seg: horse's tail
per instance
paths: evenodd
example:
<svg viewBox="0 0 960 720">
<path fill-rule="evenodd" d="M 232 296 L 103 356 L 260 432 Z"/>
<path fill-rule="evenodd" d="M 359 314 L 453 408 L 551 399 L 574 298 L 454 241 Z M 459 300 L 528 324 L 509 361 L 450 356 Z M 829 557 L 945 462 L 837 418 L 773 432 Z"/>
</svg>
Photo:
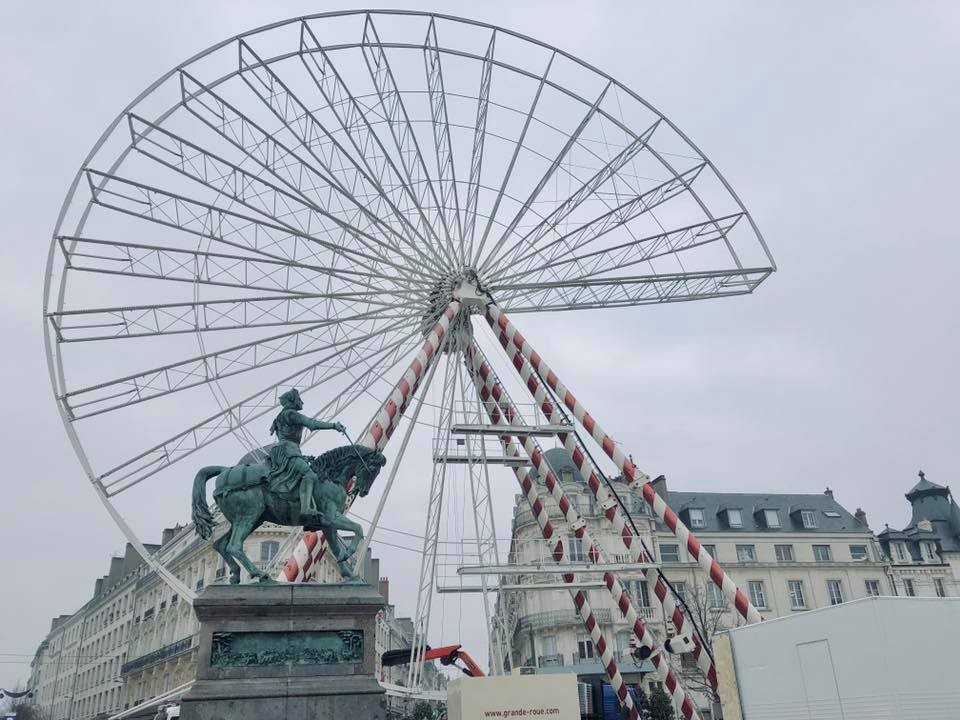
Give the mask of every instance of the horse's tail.
<svg viewBox="0 0 960 720">
<path fill-rule="evenodd" d="M 214 520 L 207 503 L 205 486 L 209 479 L 218 475 L 228 469 L 221 466 L 208 466 L 203 468 L 196 474 L 193 485 L 192 502 L 192 517 L 195 528 L 200 537 L 206 540 L 210 537 L 214 528 Z"/>
</svg>

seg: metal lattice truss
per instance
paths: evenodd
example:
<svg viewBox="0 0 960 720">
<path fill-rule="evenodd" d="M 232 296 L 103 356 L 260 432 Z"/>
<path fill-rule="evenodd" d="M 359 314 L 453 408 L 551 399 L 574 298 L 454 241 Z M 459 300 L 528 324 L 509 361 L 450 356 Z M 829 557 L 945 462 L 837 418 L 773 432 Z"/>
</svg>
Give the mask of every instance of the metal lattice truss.
<svg viewBox="0 0 960 720">
<path fill-rule="evenodd" d="M 44 314 L 51 377 L 61 414 L 85 472 L 116 521 L 141 552 L 144 548 L 113 503 L 121 492 L 163 492 L 191 463 L 224 462 L 267 441 L 264 430 L 282 392 L 295 385 L 315 415 L 342 419 L 382 447 L 410 400 L 418 382 L 437 353 L 461 354 L 471 342 L 471 314 L 486 312 L 488 302 L 503 314 L 621 307 L 743 295 L 752 292 L 776 267 L 746 208 L 706 156 L 671 122 L 623 84 L 561 50 L 502 28 L 440 15 L 397 11 L 350 11 L 289 20 L 245 33 L 196 55 L 153 83 L 112 122 L 79 169 L 58 218 L 47 265 Z M 477 540 L 494 537 L 486 464 L 470 459 Z M 326 545 L 315 537 L 298 551 L 297 579 L 322 556 Z M 465 376 L 450 387 L 477 403 Z M 424 595 L 433 588 L 429 573 L 420 579 Z M 185 598 L 193 593 L 166 572 Z M 480 553 L 490 559 L 497 549 L 488 543 Z"/>
</svg>

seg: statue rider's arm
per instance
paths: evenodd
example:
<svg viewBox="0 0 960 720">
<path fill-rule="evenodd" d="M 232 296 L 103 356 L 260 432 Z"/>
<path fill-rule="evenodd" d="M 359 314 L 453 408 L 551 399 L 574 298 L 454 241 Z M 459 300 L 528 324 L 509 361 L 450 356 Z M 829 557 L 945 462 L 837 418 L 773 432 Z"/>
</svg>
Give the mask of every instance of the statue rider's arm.
<svg viewBox="0 0 960 720">
<path fill-rule="evenodd" d="M 295 420 L 300 424 L 310 430 L 335 430 L 339 432 L 345 432 L 345 428 L 340 422 L 328 422 L 312 418 L 296 412 Z"/>
</svg>

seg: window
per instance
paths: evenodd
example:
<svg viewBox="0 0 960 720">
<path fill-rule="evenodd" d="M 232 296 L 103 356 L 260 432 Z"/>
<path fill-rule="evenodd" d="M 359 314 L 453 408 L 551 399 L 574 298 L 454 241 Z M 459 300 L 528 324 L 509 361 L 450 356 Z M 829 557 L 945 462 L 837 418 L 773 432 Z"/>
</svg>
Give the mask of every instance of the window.
<svg viewBox="0 0 960 720">
<path fill-rule="evenodd" d="M 650 603 L 649 588 L 646 580 L 642 580 L 640 581 L 635 581 L 634 586 L 634 599 L 638 601 L 640 607 L 646 608 L 650 607 Z"/>
<path fill-rule="evenodd" d="M 852 560 L 864 560 L 868 559 L 867 547 L 864 545 L 850 545 L 849 547 Z"/>
<path fill-rule="evenodd" d="M 833 518 L 842 518 L 841 514 L 835 511 L 824 511 L 824 513 L 823 513 L 826 517 Z"/>
<path fill-rule="evenodd" d="M 879 580 L 865 580 L 865 591 L 867 597 L 876 597 L 880 595 Z"/>
<path fill-rule="evenodd" d="M 694 528 L 701 528 L 705 527 L 705 518 L 703 509 L 699 508 L 693 508 L 689 510 L 690 525 Z"/>
<path fill-rule="evenodd" d="M 712 558 L 717 559 L 717 554 L 716 545 L 712 544 L 702 544 L 702 549 L 706 551 Z"/>
<path fill-rule="evenodd" d="M 739 509 L 728 509 L 727 512 L 728 523 L 731 528 L 739 528 L 743 527 L 742 511 Z"/>
<path fill-rule="evenodd" d="M 827 580 L 827 585 L 828 593 L 831 605 L 836 605 L 841 603 L 844 601 L 843 597 L 842 588 L 840 580 Z"/>
<path fill-rule="evenodd" d="M 661 562 L 679 562 L 679 546 L 676 544 L 661 544 L 660 548 Z"/>
<path fill-rule="evenodd" d="M 908 562 L 908 555 L 906 551 L 906 547 L 903 543 L 894 543 L 894 550 L 896 555 L 896 559 L 901 562 Z"/>
<path fill-rule="evenodd" d="M 939 577 L 935 577 L 933 580 L 935 591 L 936 597 L 946 597 L 945 587 L 944 584 L 943 579 Z"/>
<path fill-rule="evenodd" d="M 925 561 L 934 562 L 937 560 L 936 553 L 936 547 L 934 543 L 930 542 L 922 542 L 920 545 L 922 555 Z"/>
<path fill-rule="evenodd" d="M 708 607 L 714 609 L 723 609 L 726 605 L 726 601 L 724 596 L 722 590 L 710 581 L 706 586 L 707 590 Z"/>
<path fill-rule="evenodd" d="M 788 588 L 790 599 L 791 609 L 802 609 L 806 608 L 805 598 L 803 584 L 803 580 L 788 580 Z"/>
<path fill-rule="evenodd" d="M 564 486 L 568 486 L 574 483 L 574 476 L 572 470 L 567 469 L 560 472 L 561 477 L 561 481 Z"/>
<path fill-rule="evenodd" d="M 583 635 L 579 635 L 577 640 L 578 656 L 581 660 L 594 658 L 594 647 L 591 639 L 587 636 Z"/>
<path fill-rule="evenodd" d="M 817 528 L 817 519 L 816 512 L 812 510 L 803 510 L 800 512 L 802 527 L 809 529 Z"/>
<path fill-rule="evenodd" d="M 686 587 L 685 582 L 672 582 L 673 589 L 677 597 L 682 601 L 686 602 Z"/>
<path fill-rule="evenodd" d="M 814 560 L 817 562 L 828 562 L 832 561 L 831 547 L 828 545 L 813 545 L 813 550 Z"/>
<path fill-rule="evenodd" d="M 916 595 L 915 590 L 914 584 L 912 579 L 906 579 L 906 577 L 903 581 L 905 595 L 912 597 Z"/>
<path fill-rule="evenodd" d="M 777 544 L 775 547 L 775 551 L 776 559 L 780 562 L 791 562 L 795 560 L 793 546 L 788 544 Z"/>
<path fill-rule="evenodd" d="M 574 535 L 570 535 L 568 538 L 568 548 L 569 560 L 573 562 L 585 562 L 585 556 L 583 548 L 582 540 Z"/>
<path fill-rule="evenodd" d="M 557 639 L 555 635 L 542 636 L 541 643 L 541 651 L 543 656 L 553 656 L 557 655 Z"/>
<path fill-rule="evenodd" d="M 769 528 L 780 528 L 781 526 L 778 510 L 772 509 L 765 509 L 763 512 L 766 526 Z"/>
<path fill-rule="evenodd" d="M 755 545 L 737 545 L 736 548 L 738 562 L 755 562 L 756 558 Z"/>
<path fill-rule="evenodd" d="M 268 562 L 273 560 L 279 550 L 279 541 L 265 541 L 260 543 L 260 556 L 261 562 Z"/>
<path fill-rule="evenodd" d="M 763 581 L 749 581 L 748 586 L 751 603 L 758 609 L 766 609 L 765 595 Z"/>
<path fill-rule="evenodd" d="M 631 634 L 629 631 L 621 631 L 616 634 L 616 642 L 617 650 L 621 657 L 625 657 L 631 654 L 630 642 Z"/>
</svg>

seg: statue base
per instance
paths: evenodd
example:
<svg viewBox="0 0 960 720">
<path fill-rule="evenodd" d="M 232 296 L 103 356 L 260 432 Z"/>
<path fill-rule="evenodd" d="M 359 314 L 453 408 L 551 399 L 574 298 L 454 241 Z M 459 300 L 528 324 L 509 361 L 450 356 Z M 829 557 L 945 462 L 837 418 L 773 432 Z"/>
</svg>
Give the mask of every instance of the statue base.
<svg viewBox="0 0 960 720">
<path fill-rule="evenodd" d="M 261 720 L 268 717 L 289 720 L 329 720 L 355 717 L 370 720 L 385 719 L 384 692 L 375 678 L 375 617 L 384 605 L 384 598 L 369 585 L 278 584 L 274 585 L 217 585 L 207 588 L 193 603 L 200 624 L 198 669 L 195 684 L 181 701 L 182 720 Z"/>
</svg>

